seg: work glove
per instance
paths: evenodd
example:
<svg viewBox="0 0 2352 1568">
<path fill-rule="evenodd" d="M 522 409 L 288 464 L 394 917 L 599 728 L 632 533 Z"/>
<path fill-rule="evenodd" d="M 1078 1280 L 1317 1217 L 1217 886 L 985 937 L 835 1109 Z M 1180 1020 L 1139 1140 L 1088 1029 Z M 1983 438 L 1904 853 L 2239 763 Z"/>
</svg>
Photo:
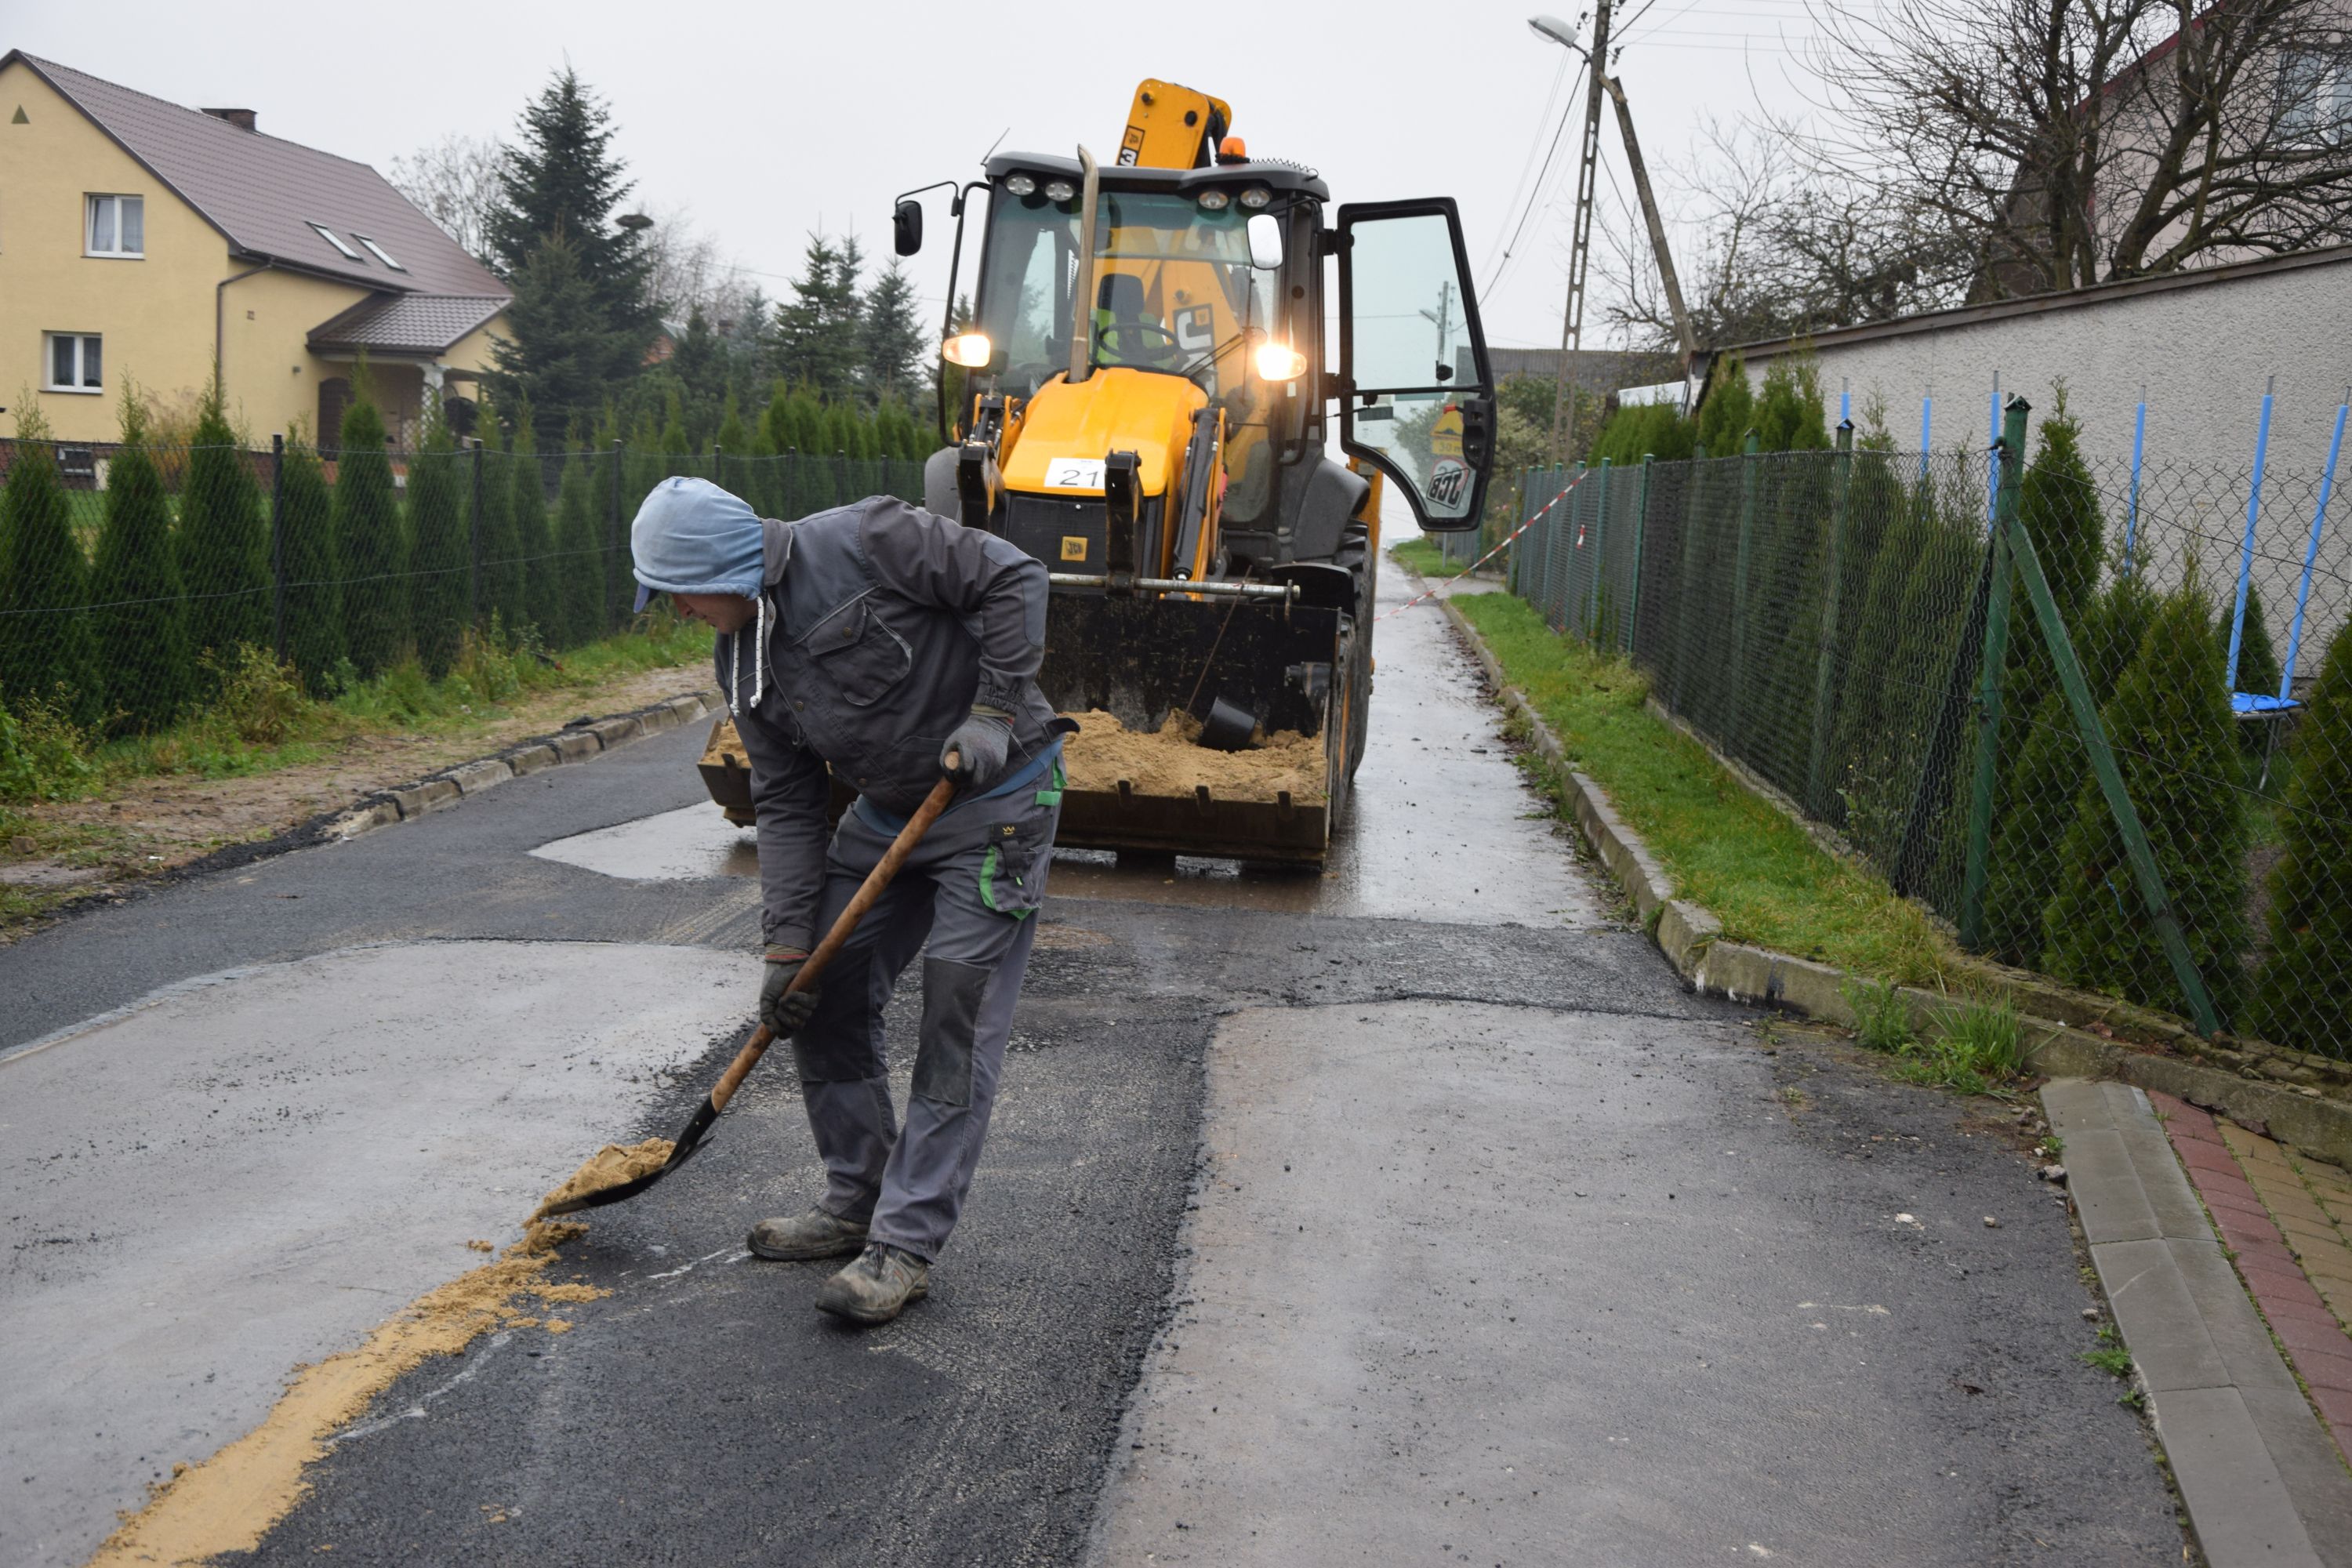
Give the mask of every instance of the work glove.
<svg viewBox="0 0 2352 1568">
<path fill-rule="evenodd" d="M 942 774 L 963 790 L 982 793 L 1004 775 L 1012 734 L 1012 716 L 1007 710 L 976 703 L 962 724 L 950 735 L 942 749 L 940 763 Z"/>
<path fill-rule="evenodd" d="M 772 946 L 766 949 L 759 1011 L 760 1021 L 767 1025 L 778 1038 L 787 1037 L 805 1026 L 815 1009 L 820 993 L 814 986 L 787 994 L 787 988 L 806 962 L 808 954 L 797 949 Z"/>
</svg>

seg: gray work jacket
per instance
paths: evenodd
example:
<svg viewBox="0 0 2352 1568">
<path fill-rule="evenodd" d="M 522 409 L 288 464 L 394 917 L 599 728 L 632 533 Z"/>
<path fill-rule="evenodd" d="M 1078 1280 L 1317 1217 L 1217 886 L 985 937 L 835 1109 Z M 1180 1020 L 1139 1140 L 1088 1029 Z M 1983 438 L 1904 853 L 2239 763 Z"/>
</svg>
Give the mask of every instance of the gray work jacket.
<svg viewBox="0 0 2352 1568">
<path fill-rule="evenodd" d="M 768 943 L 809 949 L 824 871 L 830 789 L 827 766 L 888 815 L 908 816 L 936 784 L 943 744 L 979 701 L 1013 715 L 1008 770 L 1017 770 L 1052 742 L 1063 724 L 1034 684 L 1043 657 L 1048 584 L 1045 564 L 1000 537 L 949 521 L 892 497 L 876 497 L 795 521 L 765 521 L 763 601 L 767 632 L 763 668 L 754 668 L 754 629 L 718 639 L 715 659 L 723 690 L 730 690 L 751 776 L 763 900 L 763 934 Z"/>
</svg>

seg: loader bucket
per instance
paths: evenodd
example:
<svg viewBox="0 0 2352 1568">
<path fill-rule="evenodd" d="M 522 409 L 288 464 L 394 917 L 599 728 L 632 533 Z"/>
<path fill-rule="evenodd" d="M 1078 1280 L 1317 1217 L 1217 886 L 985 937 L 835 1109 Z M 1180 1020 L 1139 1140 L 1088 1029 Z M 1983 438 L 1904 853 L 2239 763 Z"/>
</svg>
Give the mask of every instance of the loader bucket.
<svg viewBox="0 0 2352 1568">
<path fill-rule="evenodd" d="M 1070 784 L 1064 795 L 1057 843 L 1066 846 L 1298 863 L 1322 862 L 1347 783 L 1341 705 L 1349 658 L 1343 618 L 1336 609 L 1264 604 L 1057 594 L 1049 602 L 1045 653 L 1038 684 L 1049 702 L 1066 715 L 1107 710 L 1129 731 L 1152 734 L 1155 780 L 1128 776 L 1093 761 L 1084 732 L 1067 742 Z M 1321 777 L 1280 789 L 1253 775 L 1253 752 L 1222 752 L 1191 745 L 1169 721 L 1179 713 L 1204 721 L 1219 700 L 1255 716 L 1265 736 L 1285 731 L 1319 742 Z"/>
</svg>

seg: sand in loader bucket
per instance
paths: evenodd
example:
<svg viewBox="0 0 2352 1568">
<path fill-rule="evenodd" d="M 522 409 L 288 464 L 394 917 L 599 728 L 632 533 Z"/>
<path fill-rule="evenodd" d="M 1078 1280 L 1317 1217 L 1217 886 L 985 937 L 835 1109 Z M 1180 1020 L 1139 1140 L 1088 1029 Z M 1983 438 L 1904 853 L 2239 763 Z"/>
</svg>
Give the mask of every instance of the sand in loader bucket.
<svg viewBox="0 0 2352 1568">
<path fill-rule="evenodd" d="M 1188 796 L 1205 784 L 1214 799 L 1274 802 L 1285 792 L 1298 805 L 1320 804 L 1327 798 L 1328 765 L 1324 741 L 1286 731 L 1265 735 L 1249 749 L 1228 752 L 1203 748 L 1196 743 L 1202 723 L 1184 711 L 1174 711 L 1158 731 L 1132 731 L 1108 712 L 1097 710 L 1071 715 L 1082 731 L 1065 739 L 1064 762 L 1070 789 L 1114 794 L 1123 779 L 1137 795 Z"/>
<path fill-rule="evenodd" d="M 560 1186 L 548 1194 L 526 1223 L 538 1222 L 556 1206 L 652 1174 L 667 1163 L 675 1145 L 667 1139 L 653 1138 L 630 1145 L 608 1144 L 602 1148 Z"/>
</svg>

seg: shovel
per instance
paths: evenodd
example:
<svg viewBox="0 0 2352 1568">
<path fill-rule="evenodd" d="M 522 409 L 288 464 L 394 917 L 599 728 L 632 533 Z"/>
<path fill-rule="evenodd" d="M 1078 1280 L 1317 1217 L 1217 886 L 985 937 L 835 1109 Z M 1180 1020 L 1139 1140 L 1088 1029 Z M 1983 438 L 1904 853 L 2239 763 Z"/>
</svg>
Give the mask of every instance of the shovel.
<svg viewBox="0 0 2352 1568">
<path fill-rule="evenodd" d="M 764 1023 L 758 1026 L 680 1133 L 666 1163 L 651 1172 L 611 1185 L 543 1204 L 532 1218 L 547 1218 L 616 1203 L 641 1193 L 682 1165 L 700 1146 L 715 1121 L 774 1039 L 772 1029 Z M 844 945 L 952 797 L 953 784 L 943 777 L 934 785 L 787 987 L 787 995 L 808 989 Z"/>
</svg>

